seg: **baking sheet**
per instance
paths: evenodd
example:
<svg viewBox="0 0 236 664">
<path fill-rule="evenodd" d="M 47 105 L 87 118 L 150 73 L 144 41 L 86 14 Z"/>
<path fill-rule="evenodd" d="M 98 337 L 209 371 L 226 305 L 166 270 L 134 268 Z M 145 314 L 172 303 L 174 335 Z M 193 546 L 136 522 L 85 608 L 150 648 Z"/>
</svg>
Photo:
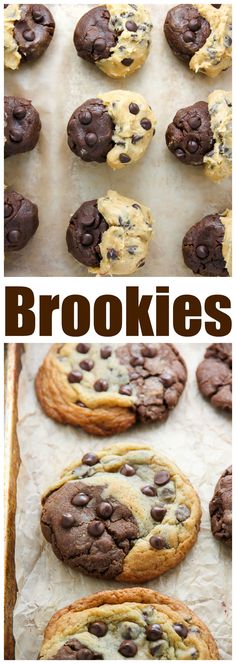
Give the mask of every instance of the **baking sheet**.
<svg viewBox="0 0 236 664">
<path fill-rule="evenodd" d="M 224 72 L 215 80 L 193 73 L 173 55 L 163 35 L 163 24 L 169 5 L 150 5 L 154 25 L 151 52 L 146 64 L 129 79 L 117 81 L 110 79 L 94 67 L 79 58 L 73 45 L 73 33 L 77 21 L 92 5 L 78 4 L 74 5 L 52 5 L 51 9 L 56 21 L 56 29 L 51 45 L 43 57 L 34 64 L 22 66 L 18 71 L 7 71 L 5 78 L 6 94 L 23 96 L 30 99 L 39 111 L 42 122 L 42 130 L 38 146 L 32 152 L 7 159 L 5 163 L 5 182 L 34 201 L 39 207 L 40 226 L 34 237 L 24 249 L 7 255 L 5 262 L 5 275 L 10 276 L 88 276 L 87 269 L 68 254 L 65 239 L 66 230 L 70 217 L 83 201 L 105 195 L 108 188 L 115 189 L 121 194 L 138 200 L 151 208 L 155 221 L 155 231 L 146 265 L 138 271 L 138 276 L 194 276 L 183 262 L 181 246 L 183 237 L 187 229 L 204 216 L 231 207 L 231 180 L 216 184 L 203 175 L 203 169 L 180 164 L 167 149 L 165 143 L 165 130 L 178 109 L 200 100 L 207 100 L 208 94 L 215 89 L 229 89 L 231 85 L 231 71 Z M 157 116 L 157 132 L 143 159 L 133 166 L 114 172 L 105 164 L 90 164 L 83 162 L 71 152 L 67 144 L 66 125 L 74 109 L 87 99 L 110 89 L 129 89 L 139 92 L 145 96 Z"/>
<path fill-rule="evenodd" d="M 41 410 L 34 391 L 34 380 L 37 369 L 49 348 L 49 344 L 26 344 L 22 360 L 23 369 L 20 376 L 18 399 L 18 432 L 21 460 L 17 491 L 16 536 L 16 575 L 18 587 L 18 597 L 14 614 L 14 634 L 16 641 L 16 659 L 36 659 L 42 640 L 43 631 L 49 619 L 55 611 L 76 599 L 99 590 L 125 586 L 124 584 L 92 579 L 70 569 L 57 560 L 42 535 L 39 524 L 40 508 L 40 494 L 57 479 L 63 468 L 89 450 L 96 450 L 103 447 L 103 441 L 75 428 L 58 424 L 46 416 Z M 231 556 L 229 551 L 215 540 L 211 534 L 208 512 L 208 504 L 219 476 L 231 462 L 231 420 L 229 415 L 217 411 L 199 394 L 195 378 L 195 370 L 203 356 L 206 344 L 184 344 L 176 344 L 187 364 L 189 373 L 187 385 L 176 409 L 171 413 L 167 422 L 159 425 L 138 426 L 121 435 L 105 439 L 105 445 L 125 441 L 150 443 L 158 451 L 172 459 L 188 476 L 199 493 L 203 510 L 202 524 L 197 543 L 179 566 L 147 585 L 151 588 L 185 601 L 207 624 L 217 641 L 222 659 L 231 659 Z"/>
</svg>

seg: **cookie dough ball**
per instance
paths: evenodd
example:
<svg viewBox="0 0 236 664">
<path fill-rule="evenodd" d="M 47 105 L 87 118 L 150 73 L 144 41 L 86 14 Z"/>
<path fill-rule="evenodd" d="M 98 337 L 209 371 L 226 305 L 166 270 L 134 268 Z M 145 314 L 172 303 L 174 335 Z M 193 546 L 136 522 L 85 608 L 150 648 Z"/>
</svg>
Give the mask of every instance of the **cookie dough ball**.
<svg viewBox="0 0 236 664">
<path fill-rule="evenodd" d="M 183 359 L 176 348 L 170 344 L 115 344 L 109 345 L 80 343 L 74 344 L 53 345 L 38 372 L 36 379 L 36 391 L 40 402 L 47 415 L 60 422 L 80 426 L 89 433 L 102 436 L 116 434 L 129 428 L 137 421 L 144 423 L 166 420 L 170 412 L 177 404 L 184 389 L 187 378 L 187 370 Z"/>
<path fill-rule="evenodd" d="M 169 45 L 175 55 L 189 64 L 190 69 L 196 73 L 200 72 L 213 78 L 223 71 L 230 67 L 232 63 L 232 5 L 190 4 L 181 4 L 168 11 L 164 26 L 164 32 Z"/>
<path fill-rule="evenodd" d="M 198 386 L 203 396 L 210 400 L 212 405 L 220 409 L 231 411 L 232 409 L 232 345 L 229 343 L 215 343 L 207 348 L 203 360 L 198 367 L 196 374 Z"/>
<path fill-rule="evenodd" d="M 208 96 L 208 107 L 214 140 L 213 150 L 205 154 L 204 159 L 204 167 L 205 173 L 213 182 L 217 182 L 225 178 L 231 177 L 232 173 L 232 94 L 230 91 L 216 90 Z"/>
<path fill-rule="evenodd" d="M 153 449 L 147 446 L 123 444 L 99 451 L 97 454 L 87 453 L 62 474 L 61 480 L 47 491 L 42 500 L 41 526 L 43 534 L 50 543 L 56 556 L 70 567 L 94 577 L 127 582 L 144 582 L 152 579 L 176 565 L 184 558 L 195 542 L 199 530 L 201 515 L 200 501 L 190 482 L 171 461 L 155 453 Z"/>
<path fill-rule="evenodd" d="M 214 493 L 209 505 L 209 509 L 211 521 L 211 527 L 213 535 L 220 541 L 224 543 L 229 547 L 232 547 L 232 465 L 226 469 L 217 482 Z"/>
<path fill-rule="evenodd" d="M 34 234 L 38 227 L 39 223 L 37 206 L 20 194 L 14 191 L 4 191 L 4 251 L 7 252 L 17 251 L 25 247 L 28 242 Z"/>
<path fill-rule="evenodd" d="M 94 7 L 83 16 L 77 24 L 74 34 L 74 42 L 78 55 L 84 59 L 97 65 L 104 73 L 113 78 L 120 78 L 128 76 L 141 67 L 148 55 L 150 46 L 152 25 L 150 14 L 146 8 L 140 5 L 122 4 L 116 5 L 105 5 Z"/>
<path fill-rule="evenodd" d="M 153 220 L 149 209 L 133 200 L 120 196 L 117 192 L 109 190 L 105 197 L 83 203 L 71 218 L 66 237 L 69 252 L 80 262 L 88 267 L 90 272 L 102 275 L 122 275 L 131 274 L 144 265 L 152 232 Z"/>
<path fill-rule="evenodd" d="M 130 163 L 135 162 L 143 156 L 155 132 L 156 120 L 151 108 L 146 101 L 140 94 L 123 90 L 118 90 L 100 94 L 97 99 L 90 99 L 75 110 L 70 119 L 67 128 L 69 146 L 74 153 L 85 161 L 107 162 L 112 169 L 120 169 Z"/>
<path fill-rule="evenodd" d="M 232 272 L 232 213 L 230 209 L 221 214 L 211 214 L 206 216 L 188 230 L 184 237 L 182 247 L 185 264 L 196 274 L 207 276 L 231 276 Z"/>
<path fill-rule="evenodd" d="M 5 139 L 4 150 L 4 156 L 7 157 L 32 150 L 36 145 L 38 141 L 41 128 L 39 113 L 31 103 L 31 101 L 21 98 L 9 96 L 4 98 L 4 135 Z"/>
<path fill-rule="evenodd" d="M 49 45 L 54 34 L 55 24 L 52 14 L 46 6 L 39 4 L 33 5 L 23 4 L 21 5 L 16 4 L 12 5 L 6 5 L 4 12 L 4 62 L 6 67 L 12 69 L 17 69 L 20 63 L 26 61 L 32 61 L 41 57 Z"/>
</svg>

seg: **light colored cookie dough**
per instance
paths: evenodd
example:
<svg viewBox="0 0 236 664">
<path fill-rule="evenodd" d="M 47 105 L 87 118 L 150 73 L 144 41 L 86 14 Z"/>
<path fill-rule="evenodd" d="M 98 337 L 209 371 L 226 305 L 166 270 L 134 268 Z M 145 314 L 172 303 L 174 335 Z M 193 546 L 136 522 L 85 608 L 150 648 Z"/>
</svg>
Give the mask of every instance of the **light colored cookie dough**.
<svg viewBox="0 0 236 664">
<path fill-rule="evenodd" d="M 205 155 L 203 161 L 205 165 L 205 174 L 212 180 L 216 182 L 231 176 L 232 172 L 232 94 L 230 91 L 216 90 L 208 96 L 208 108 L 211 120 L 211 127 L 214 138 L 214 147 L 212 152 Z"/>
<path fill-rule="evenodd" d="M 227 271 L 228 269 L 229 276 L 232 276 L 232 210 L 226 209 L 220 216 L 221 223 L 223 224 L 225 230 L 223 243 L 222 246 L 222 252 L 226 265 Z"/>
<path fill-rule="evenodd" d="M 21 56 L 18 50 L 18 45 L 14 38 L 14 24 L 16 20 L 20 20 L 21 17 L 20 6 L 19 4 L 9 4 L 4 10 L 4 64 L 6 68 L 9 68 L 14 70 L 18 68 L 21 60 Z"/>
<path fill-rule="evenodd" d="M 112 139 L 115 144 L 113 148 L 107 153 L 107 162 L 110 167 L 114 169 L 120 169 L 130 163 L 138 161 L 142 157 L 150 142 L 155 130 L 156 124 L 156 120 L 153 112 L 143 96 L 138 93 L 124 90 L 115 90 L 97 95 L 107 108 L 108 112 L 112 119 L 115 126 L 114 132 Z M 139 111 L 135 114 L 130 112 L 131 104 L 137 105 Z M 145 123 L 148 128 L 145 130 Z M 126 160 L 122 159 L 126 156 Z"/>
<path fill-rule="evenodd" d="M 149 53 L 152 24 L 150 15 L 147 9 L 141 5 L 121 4 L 116 4 L 112 5 L 108 4 L 106 6 L 110 14 L 110 19 L 109 26 L 111 30 L 120 33 L 115 47 L 111 49 L 111 56 L 105 59 L 97 60 L 96 64 L 104 73 L 113 78 L 120 78 L 129 76 L 136 70 L 140 68 L 147 58 Z M 137 30 L 131 31 L 126 28 L 126 24 L 129 20 L 133 22 L 137 25 Z M 125 59 L 131 59 L 132 63 L 128 66 L 121 63 Z"/>
<path fill-rule="evenodd" d="M 200 72 L 212 78 L 216 77 L 220 73 L 231 66 L 232 62 L 232 5 L 224 4 L 219 8 L 215 8 L 210 4 L 193 4 L 198 11 L 210 24 L 211 32 L 204 45 L 194 54 L 189 63 L 189 67 L 196 73 Z"/>
<path fill-rule="evenodd" d="M 102 275 L 125 275 L 132 274 L 144 263 L 152 233 L 153 219 L 149 209 L 134 200 L 121 196 L 117 192 L 109 190 L 105 197 L 99 198 L 97 202 L 97 206 L 99 211 L 103 216 L 109 227 L 102 235 L 102 240 L 99 246 L 102 259 L 98 268 L 90 268 L 89 272 L 96 273 Z M 108 258 L 112 249 L 112 258 Z"/>
</svg>

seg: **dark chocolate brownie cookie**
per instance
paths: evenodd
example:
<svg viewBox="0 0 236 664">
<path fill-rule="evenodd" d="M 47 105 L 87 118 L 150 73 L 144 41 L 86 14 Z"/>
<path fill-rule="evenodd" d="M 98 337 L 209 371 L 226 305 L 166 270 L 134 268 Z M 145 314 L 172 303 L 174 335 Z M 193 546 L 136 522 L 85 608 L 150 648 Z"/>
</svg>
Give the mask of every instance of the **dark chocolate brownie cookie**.
<svg viewBox="0 0 236 664">
<path fill-rule="evenodd" d="M 217 482 L 212 500 L 210 502 L 209 507 L 211 522 L 211 527 L 213 535 L 220 541 L 225 543 L 227 546 L 232 547 L 232 465 L 226 469 Z"/>
<path fill-rule="evenodd" d="M 4 134 L 5 138 L 4 151 L 4 156 L 7 157 L 32 150 L 38 142 L 41 125 L 39 114 L 30 101 L 25 99 L 11 96 L 6 96 L 4 99 Z"/>
<path fill-rule="evenodd" d="M 114 124 L 108 112 L 101 99 L 89 99 L 74 111 L 69 121 L 67 129 L 68 137 L 68 143 L 71 150 L 78 156 L 85 161 L 105 162 L 108 152 L 112 149 L 113 145 L 112 139 L 114 130 Z"/>
<path fill-rule="evenodd" d="M 43 534 L 52 547 L 56 556 L 70 567 L 94 577 L 129 582 L 143 582 L 149 580 L 174 567 L 184 558 L 196 540 L 200 525 L 201 511 L 199 499 L 189 481 L 174 464 L 167 459 L 155 453 L 153 449 L 147 446 L 125 444 L 112 446 L 97 453 L 85 453 L 82 459 L 66 469 L 58 483 L 48 489 L 42 500 L 41 526 Z"/>
<path fill-rule="evenodd" d="M 80 426 L 90 433 L 103 436 L 124 431 L 138 421 L 145 423 L 166 420 L 170 412 L 177 404 L 186 382 L 187 373 L 184 361 L 175 347 L 170 344 L 115 344 L 109 345 L 80 343 L 78 344 L 56 344 L 52 346 L 37 374 L 36 381 L 36 392 L 43 408 L 48 415 L 60 422 Z"/>
<path fill-rule="evenodd" d="M 191 227 L 187 232 L 184 237 L 182 245 L 183 255 L 185 263 L 195 274 L 199 274 L 205 276 L 229 276 L 231 272 L 231 211 L 227 210 L 222 215 L 218 214 L 211 214 L 205 217 Z"/>
<path fill-rule="evenodd" d="M 7 5 L 5 12 L 5 26 L 6 42 L 8 46 L 5 50 L 5 63 L 8 68 L 16 69 L 21 61 L 32 61 L 41 57 L 49 45 L 54 34 L 55 24 L 52 14 L 46 6 L 39 4 L 34 5 L 30 4 L 23 4 L 21 5 Z"/>
<path fill-rule="evenodd" d="M 68 250 L 78 261 L 87 266 L 92 267 L 99 267 L 101 259 L 101 255 L 99 247 L 104 232 L 109 227 L 104 218 L 99 212 L 97 206 L 97 199 L 94 200 L 87 201 L 81 205 L 79 209 L 75 212 L 70 221 L 67 231 L 66 237 Z"/>
<path fill-rule="evenodd" d="M 17 251 L 23 248 L 28 242 L 34 234 L 37 229 L 39 224 L 38 213 L 38 209 L 36 205 L 15 191 L 4 191 L 4 248 L 5 252 Z"/>
<path fill-rule="evenodd" d="M 203 360 L 198 367 L 196 374 L 199 388 L 204 397 L 208 398 L 213 406 L 225 410 L 232 411 L 232 345 L 229 343 L 215 343 L 207 348 Z"/>
<path fill-rule="evenodd" d="M 167 41 L 175 55 L 176 55 L 182 60 L 188 62 L 192 57 L 205 43 L 210 33 L 210 26 L 208 21 L 203 18 L 196 7 L 191 4 L 180 4 L 169 10 L 166 17 L 164 25 L 164 31 Z"/>
<path fill-rule="evenodd" d="M 180 161 L 186 164 L 191 164 L 196 165 L 203 164 L 204 155 L 212 150 L 214 143 L 214 138 L 211 126 L 211 121 L 207 102 L 201 101 L 180 110 L 176 113 L 172 123 L 168 127 L 166 133 L 166 142 L 169 149 Z"/>
</svg>

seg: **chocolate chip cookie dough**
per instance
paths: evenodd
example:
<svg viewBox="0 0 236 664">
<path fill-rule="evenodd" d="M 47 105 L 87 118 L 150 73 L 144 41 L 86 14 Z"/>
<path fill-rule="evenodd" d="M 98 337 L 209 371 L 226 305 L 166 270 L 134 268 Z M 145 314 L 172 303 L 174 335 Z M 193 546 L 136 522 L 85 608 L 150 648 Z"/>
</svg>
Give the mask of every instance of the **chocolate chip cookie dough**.
<svg viewBox="0 0 236 664">
<path fill-rule="evenodd" d="M 176 406 L 185 386 L 187 378 L 187 370 L 183 359 L 176 348 L 171 344 L 114 344 L 110 345 L 98 344 L 56 344 L 52 346 L 37 374 L 36 381 L 36 391 L 40 402 L 47 415 L 60 422 L 80 426 L 86 431 L 95 435 L 105 436 L 121 432 L 129 428 L 137 421 L 144 423 L 166 420 L 170 411 Z"/>
<path fill-rule="evenodd" d="M 219 5 L 205 4 L 181 4 L 169 10 L 165 21 L 164 28 L 165 35 L 170 47 L 175 55 L 189 64 L 189 68 L 196 73 L 200 72 L 212 78 L 216 77 L 219 74 L 230 67 L 232 63 L 232 5 L 228 4 Z"/>
<path fill-rule="evenodd" d="M 18 251 L 25 247 L 28 242 L 37 230 L 39 224 L 38 213 L 38 209 L 36 205 L 22 195 L 15 191 L 7 191 L 4 192 L 4 251 L 7 252 Z"/>
<path fill-rule="evenodd" d="M 181 109 L 177 112 L 172 122 L 168 127 L 166 133 L 166 142 L 169 149 L 182 163 L 194 165 L 204 165 L 204 172 L 212 181 L 217 182 L 223 179 L 231 176 L 232 170 L 232 97 L 231 92 L 220 90 L 216 90 L 208 96 L 208 103 L 201 101 L 196 103 L 191 106 Z"/>
<path fill-rule="evenodd" d="M 228 547 L 232 547 L 232 465 L 223 472 L 216 485 L 212 499 L 209 505 L 209 509 L 211 521 L 211 527 L 213 535 L 220 541 L 227 545 Z"/>
<path fill-rule="evenodd" d="M 131 274 L 144 265 L 152 232 L 153 220 L 149 209 L 133 200 L 123 197 L 116 192 L 109 190 L 105 197 L 83 203 L 70 220 L 66 237 L 69 252 L 80 262 L 89 267 L 89 272 L 102 275 L 126 275 Z"/>
<path fill-rule="evenodd" d="M 199 274 L 205 276 L 232 276 L 232 211 L 227 209 L 221 214 L 219 213 L 206 216 L 188 230 L 184 237 L 182 245 L 183 255 L 185 263 L 195 274 Z"/>
<path fill-rule="evenodd" d="M 59 482 L 48 489 L 42 500 L 41 526 L 43 534 L 50 543 L 56 556 L 65 563 L 79 571 L 98 578 L 109 579 L 125 582 L 142 582 L 153 579 L 169 569 L 175 567 L 186 555 L 196 540 L 200 525 L 201 511 L 199 499 L 190 482 L 172 462 L 155 453 L 153 449 L 145 445 L 126 444 L 113 446 L 94 454 L 89 452 L 65 470 Z"/>
<path fill-rule="evenodd" d="M 34 5 L 22 4 L 7 4 L 4 10 L 4 63 L 6 68 L 17 69 L 22 62 L 30 61 L 38 59 L 45 51 L 48 47 L 54 34 L 55 24 L 52 14 L 46 6 L 38 4 Z"/>
<path fill-rule="evenodd" d="M 146 101 L 139 93 L 123 90 L 112 90 L 114 91 L 99 94 L 97 98 L 88 100 L 74 111 L 67 126 L 69 148 L 78 156 L 85 161 L 107 162 L 112 169 L 120 169 L 130 163 L 138 161 L 142 157 L 148 146 L 155 131 L 156 122 L 154 114 Z"/>
<path fill-rule="evenodd" d="M 210 400 L 212 405 L 220 409 L 231 411 L 232 409 L 232 345 L 229 343 L 215 343 L 207 348 L 203 360 L 198 367 L 196 374 L 198 386 L 203 396 Z"/>
<path fill-rule="evenodd" d="M 10 96 L 6 96 L 4 99 L 4 137 L 5 141 L 4 146 L 4 156 L 7 157 L 13 155 L 30 151 L 35 147 L 38 141 L 41 128 L 41 123 L 38 111 L 35 108 L 30 101 L 22 98 Z"/>
<path fill-rule="evenodd" d="M 46 627 L 43 644 L 40 652 L 39 659 L 115 659 L 129 658 L 146 660 L 150 659 L 183 660 L 189 659 L 208 660 L 219 660 L 219 653 L 215 640 L 204 623 L 186 605 L 181 602 L 146 588 L 139 588 L 135 587 L 101 592 L 79 600 L 55 613 Z"/>
<path fill-rule="evenodd" d="M 128 76 L 141 67 L 148 56 L 150 47 L 152 24 L 150 15 L 147 9 L 141 5 L 129 4 L 109 4 L 92 8 L 77 23 L 74 34 L 74 42 L 78 55 L 89 62 L 93 63 L 106 74 L 113 78 L 120 78 Z"/>
</svg>

